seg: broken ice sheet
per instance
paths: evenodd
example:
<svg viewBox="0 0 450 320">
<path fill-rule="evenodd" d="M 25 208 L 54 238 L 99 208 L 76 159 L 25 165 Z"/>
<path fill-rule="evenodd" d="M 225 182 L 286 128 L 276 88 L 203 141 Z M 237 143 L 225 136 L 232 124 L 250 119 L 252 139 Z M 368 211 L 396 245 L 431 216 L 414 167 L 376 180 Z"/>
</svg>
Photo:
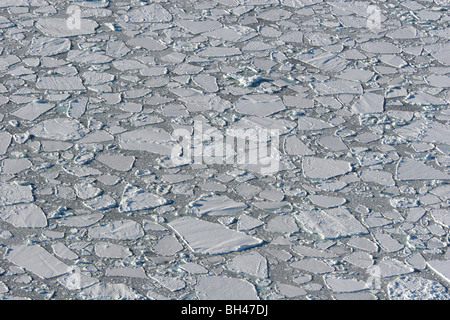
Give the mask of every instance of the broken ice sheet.
<svg viewBox="0 0 450 320">
<path fill-rule="evenodd" d="M 446 300 L 450 299 L 450 296 L 445 287 L 441 284 L 439 282 L 416 276 L 402 276 L 388 283 L 387 290 L 388 290 L 389 298 L 393 300 Z"/>
<path fill-rule="evenodd" d="M 2 0 L 1 21 L 0 72 L 5 73 L 0 86 L 0 239 L 6 246 L 22 244 L 37 245 L 64 264 L 76 263 L 82 268 L 78 289 L 71 270 L 48 282 L 52 298 L 76 294 L 81 299 L 184 299 L 218 297 L 224 292 L 232 298 L 249 297 L 267 299 L 327 298 L 344 299 L 407 298 L 448 299 L 448 208 L 449 140 L 448 129 L 448 48 L 443 1 L 413 1 L 377 3 L 310 0 L 244 0 L 172 5 L 168 2 L 71 1 L 81 9 L 81 28 L 69 28 L 72 16 L 65 6 L 53 5 L 47 0 Z M 279 170 L 263 177 L 259 166 L 205 163 L 176 165 L 168 160 L 179 142 L 172 134 L 176 128 L 186 128 L 193 135 L 193 121 L 201 118 L 205 126 L 223 132 L 232 129 L 279 130 Z M 26 288 L 29 298 L 41 297 L 35 273 L 26 267 L 25 259 L 17 265 L 3 258 L 0 287 L 2 297 L 21 297 L 19 287 Z M 361 288 L 372 270 L 380 270 L 381 288 Z M 236 162 L 244 153 L 235 149 Z M 374 28 L 378 9 L 380 25 Z M 146 259 L 155 267 L 147 268 Z"/>
</svg>

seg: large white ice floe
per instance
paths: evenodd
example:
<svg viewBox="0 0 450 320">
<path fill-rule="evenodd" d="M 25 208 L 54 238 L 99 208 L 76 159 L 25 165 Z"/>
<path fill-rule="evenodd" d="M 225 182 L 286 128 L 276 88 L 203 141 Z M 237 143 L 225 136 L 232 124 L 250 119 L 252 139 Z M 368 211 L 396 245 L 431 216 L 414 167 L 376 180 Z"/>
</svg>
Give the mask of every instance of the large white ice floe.
<svg viewBox="0 0 450 320">
<path fill-rule="evenodd" d="M 396 172 L 397 179 L 402 180 L 433 180 L 437 179 L 442 180 L 450 180 L 450 175 L 444 172 L 434 168 L 416 160 L 411 159 L 407 158 L 403 158 L 398 161 Z"/>
<path fill-rule="evenodd" d="M 136 186 L 131 185 L 127 185 L 124 190 L 122 196 L 119 206 L 119 210 L 122 212 L 129 212 L 145 210 L 152 209 L 169 203 L 169 201 L 160 196 L 157 195 L 144 190 Z"/>
<path fill-rule="evenodd" d="M 315 157 L 305 157 L 302 161 L 302 168 L 304 176 L 308 178 L 317 179 L 327 179 L 345 174 L 352 170 L 350 162 L 345 161 L 341 160 L 327 159 Z"/>
<path fill-rule="evenodd" d="M 89 130 L 85 128 L 82 124 L 75 120 L 64 118 L 54 118 L 52 119 L 44 120 L 33 127 L 30 131 L 31 134 L 37 137 L 47 139 L 53 140 L 68 141 L 78 140 L 84 136 Z"/>
<path fill-rule="evenodd" d="M 172 221 L 168 224 L 181 238 L 187 244 L 189 248 L 195 252 L 207 254 L 220 254 L 238 251 L 261 245 L 263 241 L 259 239 L 234 230 L 229 229 L 223 225 L 189 217 L 184 217 Z"/>
<path fill-rule="evenodd" d="M 16 245 L 9 248 L 5 254 L 5 259 L 25 269 L 30 271 L 43 279 L 53 278 L 64 274 L 70 271 L 69 266 L 62 262 L 39 245 Z"/>
<path fill-rule="evenodd" d="M 312 211 L 301 211 L 295 215 L 295 217 L 302 227 L 309 232 L 317 234 L 323 238 L 328 239 L 333 239 L 363 234 L 367 234 L 368 230 L 359 222 L 357 218 L 344 208 L 335 208 L 333 209 Z"/>
<path fill-rule="evenodd" d="M 124 240 L 135 240 L 143 236 L 144 232 L 140 224 L 133 220 L 127 219 L 122 219 L 124 220 L 114 221 L 90 227 L 89 230 L 89 236 L 94 239 L 101 239 Z"/>
<path fill-rule="evenodd" d="M 259 300 L 257 292 L 254 286 L 249 282 L 243 279 L 233 278 L 222 276 L 201 276 L 198 280 L 195 290 L 197 295 L 200 300 Z"/>
<path fill-rule="evenodd" d="M 63 37 L 73 37 L 81 35 L 91 34 L 95 32 L 95 29 L 99 26 L 97 22 L 90 20 L 85 19 L 81 19 L 79 26 L 75 25 L 72 27 L 69 20 L 65 18 L 47 18 L 38 20 L 37 24 L 37 28 L 43 32 L 47 36 L 60 38 Z"/>
<path fill-rule="evenodd" d="M 450 299 L 450 295 L 445 287 L 438 282 L 417 276 L 402 276 L 388 283 L 387 288 L 390 299 L 395 300 L 446 300 Z"/>
<path fill-rule="evenodd" d="M 13 183 L 8 183 L 0 182 L 0 206 L 4 206 L 23 203 L 33 202 L 34 198 L 31 185 L 20 185 Z"/>
<path fill-rule="evenodd" d="M 177 144 L 177 143 L 168 132 L 161 128 L 151 127 L 144 127 L 146 128 L 139 129 L 121 134 L 119 138 L 119 143 L 121 148 L 128 150 L 142 151 L 146 151 L 163 155 L 171 155 L 173 149 Z"/>
<path fill-rule="evenodd" d="M 221 196 L 207 195 L 200 198 L 189 204 L 187 209 L 187 213 L 195 214 L 199 216 L 206 215 L 216 216 L 231 215 L 241 211 L 247 207 L 247 205 L 243 203 L 235 201 L 226 196 Z"/>
</svg>

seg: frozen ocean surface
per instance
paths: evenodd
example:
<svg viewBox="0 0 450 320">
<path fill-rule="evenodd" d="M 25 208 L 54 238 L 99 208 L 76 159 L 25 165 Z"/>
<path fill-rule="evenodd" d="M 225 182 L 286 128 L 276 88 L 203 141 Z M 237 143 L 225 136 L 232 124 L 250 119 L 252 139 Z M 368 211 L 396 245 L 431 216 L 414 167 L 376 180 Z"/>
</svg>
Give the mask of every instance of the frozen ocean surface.
<svg viewBox="0 0 450 320">
<path fill-rule="evenodd" d="M 0 299 L 174 299 L 178 300 L 215 299 L 275 300 L 290 299 L 450 299 L 450 124 L 450 54 L 448 0 L 382 1 L 301 0 L 109 1 L 0 0 Z"/>
</svg>

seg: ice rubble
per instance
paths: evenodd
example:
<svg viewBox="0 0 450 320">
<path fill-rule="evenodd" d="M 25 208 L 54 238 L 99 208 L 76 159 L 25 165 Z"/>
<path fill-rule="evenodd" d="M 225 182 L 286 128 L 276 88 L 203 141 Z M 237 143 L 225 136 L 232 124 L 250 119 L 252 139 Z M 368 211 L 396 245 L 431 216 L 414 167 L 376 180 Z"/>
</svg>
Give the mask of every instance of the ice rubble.
<svg viewBox="0 0 450 320">
<path fill-rule="evenodd" d="M 5 0 L 0 3 L 0 75 L 3 80 L 0 86 L 0 240 L 4 249 L 0 271 L 0 299 L 24 295 L 42 298 L 42 278 L 52 289 L 53 298 L 75 295 L 83 299 L 317 299 L 448 299 L 449 158 L 448 111 L 448 44 L 445 11 L 437 1 L 382 2 L 371 5 L 380 10 L 380 25 L 375 27 L 367 2 L 329 2 L 318 0 L 245 0 L 198 4 L 89 2 L 74 2 L 81 12 L 79 29 L 74 27 L 68 4 L 39 0 Z M 171 158 L 181 139 L 174 134 L 178 128 L 194 136 L 194 121 L 200 121 L 205 128 L 237 139 L 236 129 L 272 130 L 279 132 L 279 157 L 258 155 L 258 160 L 277 161 L 278 170 L 262 175 L 263 164 L 174 163 Z M 226 142 L 236 160 L 245 160 L 245 149 L 235 148 Z M 383 286 L 367 286 L 369 276 L 378 276 Z M 73 282 L 75 266 L 81 266 L 78 284 Z M 200 140 L 211 147 L 208 136 Z"/>
</svg>

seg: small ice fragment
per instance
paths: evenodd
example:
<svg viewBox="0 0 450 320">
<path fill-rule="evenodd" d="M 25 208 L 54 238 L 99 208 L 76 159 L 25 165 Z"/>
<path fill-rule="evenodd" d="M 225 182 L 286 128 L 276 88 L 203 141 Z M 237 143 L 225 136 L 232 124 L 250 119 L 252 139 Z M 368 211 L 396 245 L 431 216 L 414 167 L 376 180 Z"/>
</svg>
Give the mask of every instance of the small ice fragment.
<svg viewBox="0 0 450 320">
<path fill-rule="evenodd" d="M 88 99 L 84 97 L 81 97 L 70 101 L 69 106 L 67 110 L 67 116 L 71 118 L 78 119 L 85 113 L 87 104 L 88 103 Z"/>
<path fill-rule="evenodd" d="M 293 217 L 289 215 L 278 215 L 273 218 L 269 220 L 266 226 L 266 230 L 269 232 L 287 233 L 288 234 L 300 231 Z"/>
<path fill-rule="evenodd" d="M 92 199 L 88 199 L 87 201 L 83 202 L 83 204 L 92 210 L 105 210 L 113 208 L 117 206 L 117 203 L 114 198 L 107 194 L 103 194 L 105 195 L 102 195 Z"/>
<path fill-rule="evenodd" d="M 31 167 L 33 165 L 32 164 L 28 159 L 24 158 L 21 158 L 17 159 L 6 159 L 1 162 L 0 169 L 0 173 L 3 174 L 16 174 Z"/>
<path fill-rule="evenodd" d="M 395 186 L 395 182 L 393 178 L 391 173 L 385 171 L 377 170 L 363 170 L 360 175 L 362 180 L 368 182 L 373 182 L 381 185 L 390 186 Z"/>
<path fill-rule="evenodd" d="M 198 264 L 192 262 L 188 262 L 190 263 L 187 263 L 180 265 L 180 268 L 184 270 L 189 273 L 194 274 L 207 274 L 208 272 L 208 270 L 202 266 Z"/>
<path fill-rule="evenodd" d="M 433 209 L 431 212 L 431 214 L 434 220 L 438 223 L 447 228 L 450 228 L 450 210 L 446 209 Z"/>
<path fill-rule="evenodd" d="M 67 91 L 76 91 L 85 90 L 85 88 L 80 77 L 76 76 L 43 76 L 39 77 L 36 83 L 36 88 L 46 90 Z"/>
<path fill-rule="evenodd" d="M 277 290 L 283 295 L 288 298 L 293 298 L 306 295 L 307 291 L 303 288 L 291 285 L 281 283 L 277 283 L 276 286 Z"/>
<path fill-rule="evenodd" d="M 186 283 L 182 280 L 177 277 L 166 276 L 162 275 L 152 275 L 151 278 L 155 280 L 161 285 L 173 292 L 175 292 L 184 289 L 186 285 Z"/>
<path fill-rule="evenodd" d="M 54 38 L 44 37 L 33 37 L 30 47 L 27 53 L 28 55 L 37 56 L 51 56 L 60 54 L 69 51 L 71 44 L 69 39 Z"/>
<path fill-rule="evenodd" d="M 80 199 L 87 200 L 93 198 L 102 194 L 103 190 L 89 183 L 78 183 L 74 185 L 74 186 L 76 194 Z"/>
<path fill-rule="evenodd" d="M 188 20 L 180 20 L 176 23 L 193 34 L 197 34 L 210 31 L 217 29 L 222 28 L 222 24 L 220 22 L 213 20 L 196 21 Z"/>
<path fill-rule="evenodd" d="M 396 252 L 402 249 L 403 249 L 404 245 L 401 244 L 396 240 L 388 234 L 378 231 L 373 234 L 375 239 L 378 243 L 383 251 L 388 252 Z"/>
<path fill-rule="evenodd" d="M 98 213 L 93 213 L 95 214 L 86 214 L 69 217 L 61 218 L 57 220 L 57 223 L 63 226 L 72 227 L 85 227 L 90 226 L 96 223 L 101 220 L 104 216 L 102 214 Z"/>
<path fill-rule="evenodd" d="M 247 231 L 252 230 L 265 224 L 264 223 L 264 222 L 258 219 L 252 217 L 246 214 L 242 214 L 239 218 L 239 219 L 237 223 L 237 230 L 240 231 Z"/>
<path fill-rule="evenodd" d="M 312 82 L 310 85 L 318 94 L 323 95 L 346 94 L 359 94 L 359 95 L 363 93 L 363 89 L 360 83 L 354 81 L 339 79 L 334 80 L 329 80 L 322 82 Z"/>
</svg>

